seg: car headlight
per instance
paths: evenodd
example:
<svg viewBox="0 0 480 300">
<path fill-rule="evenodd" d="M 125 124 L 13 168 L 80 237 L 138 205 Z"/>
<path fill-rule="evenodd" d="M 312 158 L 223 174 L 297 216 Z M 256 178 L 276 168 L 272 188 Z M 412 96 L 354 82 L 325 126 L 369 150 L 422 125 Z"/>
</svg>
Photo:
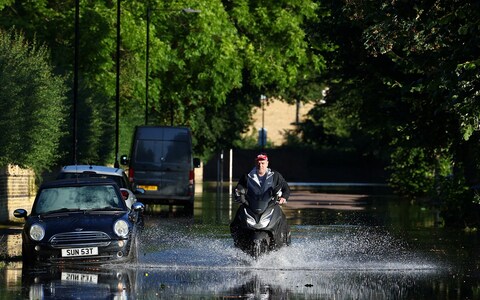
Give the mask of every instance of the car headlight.
<svg viewBox="0 0 480 300">
<path fill-rule="evenodd" d="M 114 227 L 114 232 L 120 237 L 127 237 L 127 236 L 129 232 L 129 227 L 126 221 L 122 220 L 119 220 L 115 222 Z"/>
<path fill-rule="evenodd" d="M 45 234 L 45 230 L 43 226 L 38 224 L 35 224 L 30 227 L 30 229 L 29 234 L 31 239 L 32 239 L 36 241 L 40 241 L 44 238 Z"/>
</svg>

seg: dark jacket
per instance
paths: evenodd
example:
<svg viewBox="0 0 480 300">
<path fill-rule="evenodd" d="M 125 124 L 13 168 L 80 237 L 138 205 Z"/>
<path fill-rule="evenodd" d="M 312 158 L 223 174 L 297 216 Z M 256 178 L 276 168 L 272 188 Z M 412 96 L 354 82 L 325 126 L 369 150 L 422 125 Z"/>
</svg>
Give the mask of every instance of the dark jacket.
<svg viewBox="0 0 480 300">
<path fill-rule="evenodd" d="M 239 191 L 243 189 L 245 190 L 247 194 L 254 195 L 260 195 L 267 191 L 268 189 L 272 189 L 272 192 L 281 191 L 280 196 L 288 200 L 290 194 L 290 190 L 287 182 L 279 172 L 269 169 L 268 169 L 266 174 L 266 178 L 262 186 L 260 186 L 260 182 L 255 167 L 247 174 L 243 174 L 236 187 L 234 198 L 236 202 L 241 202 L 239 198 Z"/>
</svg>

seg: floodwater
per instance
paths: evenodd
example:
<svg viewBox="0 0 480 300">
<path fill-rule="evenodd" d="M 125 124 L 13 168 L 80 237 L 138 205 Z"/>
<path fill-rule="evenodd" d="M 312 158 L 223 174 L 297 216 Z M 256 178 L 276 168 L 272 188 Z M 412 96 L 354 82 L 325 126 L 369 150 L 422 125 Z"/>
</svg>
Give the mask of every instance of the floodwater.
<svg viewBox="0 0 480 300">
<path fill-rule="evenodd" d="M 283 207 L 292 229 L 292 245 L 254 260 L 234 247 L 228 227 L 237 207 L 229 198 L 229 187 L 216 188 L 207 185 L 198 187 L 194 215 L 187 216 L 181 207 L 149 206 L 145 230 L 141 239 L 139 263 L 130 265 L 108 265 L 85 269 L 73 266 L 44 269 L 22 274 L 21 262 L 8 262 L 0 271 L 0 299 L 309 299 L 480 299 L 479 244 L 477 232 L 444 229 L 441 218 L 425 204 L 410 202 L 393 196 L 381 189 L 308 190 L 302 189 L 294 190 L 288 205 Z M 17 242 L 9 252 L 18 253 L 22 244 Z"/>
</svg>

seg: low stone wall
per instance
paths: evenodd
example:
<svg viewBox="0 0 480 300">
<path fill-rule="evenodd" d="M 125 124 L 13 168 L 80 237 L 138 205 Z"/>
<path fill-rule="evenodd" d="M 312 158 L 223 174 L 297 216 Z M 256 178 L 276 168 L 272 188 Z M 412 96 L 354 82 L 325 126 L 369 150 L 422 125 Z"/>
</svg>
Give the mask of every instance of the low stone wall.
<svg viewBox="0 0 480 300">
<path fill-rule="evenodd" d="M 33 203 L 36 191 L 35 180 L 35 175 L 32 170 L 24 169 L 14 165 L 9 165 L 5 167 L 0 167 L 0 223 L 5 224 L 14 221 L 20 221 L 13 216 L 13 211 L 18 208 L 23 208 L 29 211 Z"/>
</svg>

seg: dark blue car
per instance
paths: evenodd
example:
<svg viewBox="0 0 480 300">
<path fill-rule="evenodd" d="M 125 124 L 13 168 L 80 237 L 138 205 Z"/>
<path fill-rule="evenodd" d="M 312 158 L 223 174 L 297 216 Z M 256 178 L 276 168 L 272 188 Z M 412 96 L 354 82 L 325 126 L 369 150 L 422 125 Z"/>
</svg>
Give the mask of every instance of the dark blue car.
<svg viewBox="0 0 480 300">
<path fill-rule="evenodd" d="M 119 188 L 113 180 L 94 178 L 79 178 L 75 179 L 57 180 L 43 184 L 38 191 L 30 215 L 23 209 L 17 209 L 14 213 L 15 217 L 26 219 L 22 234 L 22 259 L 25 265 L 32 265 L 38 262 L 55 263 L 91 263 L 137 261 L 138 234 L 141 230 L 142 215 L 144 208 L 143 203 L 135 202 L 129 210 Z"/>
</svg>

